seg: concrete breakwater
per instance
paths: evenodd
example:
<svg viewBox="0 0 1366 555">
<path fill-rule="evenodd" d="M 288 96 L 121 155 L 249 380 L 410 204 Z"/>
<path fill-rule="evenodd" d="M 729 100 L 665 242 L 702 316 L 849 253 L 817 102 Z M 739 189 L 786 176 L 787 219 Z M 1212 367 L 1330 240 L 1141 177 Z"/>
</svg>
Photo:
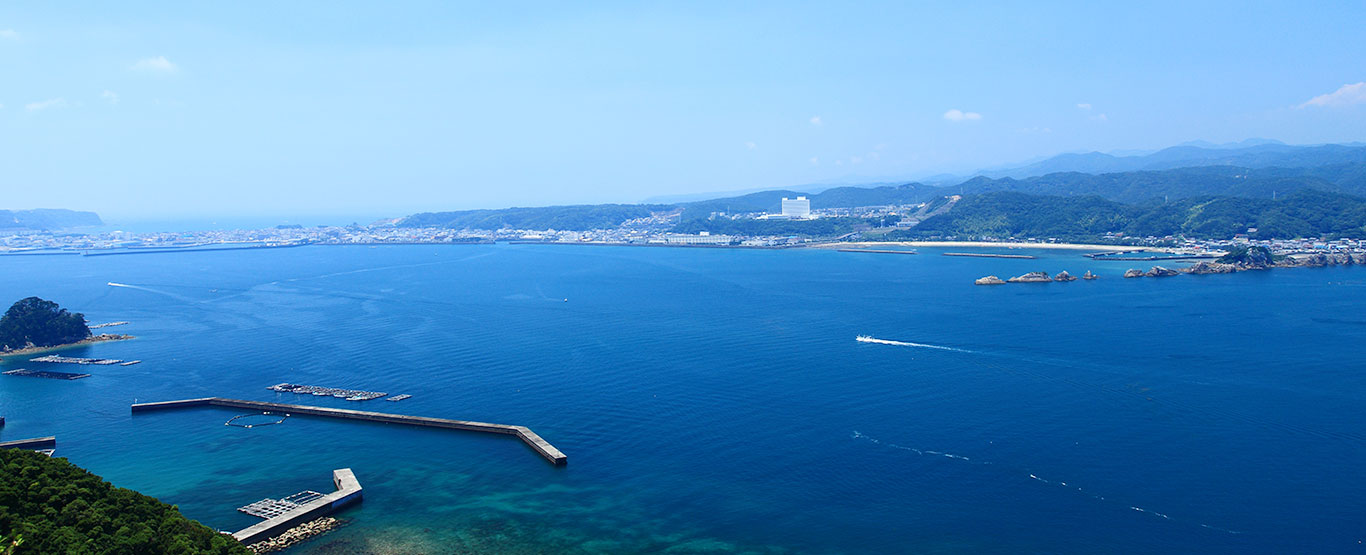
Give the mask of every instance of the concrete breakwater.
<svg viewBox="0 0 1366 555">
<path fill-rule="evenodd" d="M 942 254 L 943 256 L 962 257 L 989 258 L 1023 259 L 1034 259 L 1037 257 L 1030 255 L 998 254 L 996 253 L 973 253 L 947 252 Z"/>
<path fill-rule="evenodd" d="M 25 449 L 32 449 L 53 448 L 56 444 L 55 436 L 50 436 L 46 437 L 36 438 L 0 442 L 0 449 L 12 448 Z"/>
<path fill-rule="evenodd" d="M 213 406 L 265 411 L 277 411 L 292 415 L 306 415 L 387 423 L 514 435 L 554 465 L 565 465 L 568 458 L 559 450 L 527 427 L 499 424 L 342 409 L 208 397 L 204 398 L 137 404 L 131 406 L 132 413 L 192 407 Z"/>
<path fill-rule="evenodd" d="M 283 534 L 304 522 L 311 521 L 362 500 L 362 489 L 351 468 L 333 470 L 333 482 L 337 490 L 329 494 L 322 495 L 311 501 L 294 507 L 287 511 L 232 534 L 233 538 L 245 545 L 251 545 Z"/>
<path fill-rule="evenodd" d="M 847 248 L 835 249 L 839 252 L 870 253 L 915 255 L 919 253 L 915 251 L 903 250 L 879 249 Z"/>
</svg>

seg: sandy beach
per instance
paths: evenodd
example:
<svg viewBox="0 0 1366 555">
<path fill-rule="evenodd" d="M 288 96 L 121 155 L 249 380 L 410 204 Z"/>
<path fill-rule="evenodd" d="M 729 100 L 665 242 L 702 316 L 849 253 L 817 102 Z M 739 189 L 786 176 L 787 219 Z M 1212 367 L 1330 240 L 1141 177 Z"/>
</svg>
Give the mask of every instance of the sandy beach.
<svg viewBox="0 0 1366 555">
<path fill-rule="evenodd" d="M 0 352 L 0 358 L 30 355 L 63 350 L 98 343 L 134 339 L 134 336 L 118 334 L 100 334 L 77 342 L 59 345 L 43 347 L 32 347 L 2 352 Z"/>
</svg>

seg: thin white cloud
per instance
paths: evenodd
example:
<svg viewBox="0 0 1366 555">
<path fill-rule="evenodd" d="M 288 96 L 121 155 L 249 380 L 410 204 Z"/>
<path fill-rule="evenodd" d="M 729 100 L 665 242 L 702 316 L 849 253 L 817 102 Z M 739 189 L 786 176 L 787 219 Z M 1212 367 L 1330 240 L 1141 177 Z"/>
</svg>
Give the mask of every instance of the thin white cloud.
<svg viewBox="0 0 1366 555">
<path fill-rule="evenodd" d="M 164 72 L 168 73 L 177 71 L 178 67 L 164 56 L 158 56 L 147 58 L 137 61 L 131 68 L 139 71 L 158 72 Z"/>
<path fill-rule="evenodd" d="M 52 99 L 32 102 L 25 105 L 25 109 L 29 111 L 39 111 L 52 108 L 58 108 L 65 107 L 69 104 L 62 98 L 54 98 Z"/>
<path fill-rule="evenodd" d="M 972 112 L 966 112 L 956 109 L 950 109 L 942 115 L 945 120 L 956 122 L 969 121 L 977 121 L 982 119 L 982 115 L 980 113 Z"/>
<path fill-rule="evenodd" d="M 0 29 L 0 39 L 7 40 L 19 40 L 19 34 L 12 29 Z"/>
<path fill-rule="evenodd" d="M 110 104 L 118 104 L 120 99 L 118 94 L 110 90 L 104 90 L 100 97 Z"/>
<path fill-rule="evenodd" d="M 1075 105 L 1079 109 L 1085 111 L 1090 111 L 1093 106 L 1089 103 L 1079 103 Z"/>
<path fill-rule="evenodd" d="M 818 165 L 819 163 L 819 158 L 817 157 L 811 157 L 808 162 L 812 165 Z"/>
<path fill-rule="evenodd" d="M 1108 118 L 1105 113 L 1101 113 L 1097 115 L 1089 117 L 1092 121 L 1103 122 L 1108 122 Z"/>
<path fill-rule="evenodd" d="M 812 125 L 819 126 L 823 125 L 823 122 L 821 116 L 814 116 L 809 119 L 809 121 Z"/>
<path fill-rule="evenodd" d="M 757 148 L 757 144 L 753 141 L 749 141 L 745 143 L 745 147 L 750 150 L 753 150 Z"/>
<path fill-rule="evenodd" d="M 1345 84 L 1333 92 L 1317 96 L 1301 104 L 1296 108 L 1317 107 L 1341 107 L 1366 103 L 1366 82 L 1360 82 L 1353 84 Z"/>
</svg>

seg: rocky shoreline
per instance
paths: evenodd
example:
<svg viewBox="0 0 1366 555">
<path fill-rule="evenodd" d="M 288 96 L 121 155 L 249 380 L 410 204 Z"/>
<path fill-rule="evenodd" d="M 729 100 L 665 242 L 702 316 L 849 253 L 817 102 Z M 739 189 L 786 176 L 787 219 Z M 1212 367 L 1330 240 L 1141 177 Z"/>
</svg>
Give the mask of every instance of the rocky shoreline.
<svg viewBox="0 0 1366 555">
<path fill-rule="evenodd" d="M 346 523 L 342 520 L 332 517 L 324 517 L 300 525 L 290 529 L 276 537 L 246 546 L 251 552 L 258 554 L 269 553 L 284 550 L 292 546 L 340 527 Z"/>
<path fill-rule="evenodd" d="M 1197 275 L 1224 274 L 1246 271 L 1282 268 L 1310 268 L 1336 266 L 1349 266 L 1366 264 L 1366 254 L 1355 254 L 1341 253 L 1327 254 L 1321 253 L 1292 255 L 1273 257 L 1268 254 L 1258 255 L 1254 254 L 1233 262 L 1200 261 L 1187 268 L 1169 268 L 1162 266 L 1154 266 L 1147 270 L 1131 268 L 1124 272 L 1123 278 L 1170 277 L 1185 274 Z M 1009 283 L 1041 283 L 1074 281 L 1078 279 L 1065 271 L 1050 277 L 1046 272 L 1036 271 L 1004 280 L 994 275 L 985 276 L 974 281 L 975 285 L 999 285 Z M 1093 280 L 1100 277 L 1088 271 L 1080 279 Z"/>
<path fill-rule="evenodd" d="M 117 334 L 99 334 L 76 342 L 58 345 L 42 347 L 35 346 L 0 352 L 0 358 L 6 357 L 30 355 L 66 349 L 104 342 L 134 339 L 135 337 L 131 335 Z"/>
<path fill-rule="evenodd" d="M 1279 260 L 1268 258 L 1248 257 L 1248 259 L 1235 262 L 1201 261 L 1187 268 L 1173 270 L 1159 266 L 1155 266 L 1146 272 L 1132 268 L 1125 273 L 1125 277 L 1163 277 L 1184 274 L 1201 275 L 1234 273 L 1243 271 L 1266 270 L 1280 268 L 1307 268 L 1338 266 L 1351 266 L 1366 263 L 1366 255 L 1354 255 L 1345 253 L 1330 254 L 1287 255 Z M 1138 275 L 1129 275 L 1134 272 Z"/>
</svg>

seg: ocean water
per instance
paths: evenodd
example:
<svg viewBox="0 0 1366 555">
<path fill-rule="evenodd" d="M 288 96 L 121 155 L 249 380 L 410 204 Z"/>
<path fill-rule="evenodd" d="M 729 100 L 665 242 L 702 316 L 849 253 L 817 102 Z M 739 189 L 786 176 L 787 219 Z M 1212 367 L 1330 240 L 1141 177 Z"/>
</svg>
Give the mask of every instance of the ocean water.
<svg viewBox="0 0 1366 555">
<path fill-rule="evenodd" d="M 257 521 L 234 508 L 307 489 L 330 491 L 330 470 L 350 466 L 366 489 L 363 504 L 342 514 L 348 526 L 296 548 L 292 553 L 955 553 L 1360 552 L 1366 533 L 1366 363 L 1366 268 L 1301 269 L 1131 281 L 1118 277 L 1132 262 L 1093 262 L 1067 251 L 1037 251 L 1037 260 L 952 258 L 924 248 L 919 256 L 859 254 L 810 249 L 777 251 L 522 245 L 335 247 L 94 257 L 0 257 L 0 301 L 36 295 L 85 313 L 92 322 L 127 320 L 135 340 L 90 346 L 68 354 L 144 360 L 136 366 L 80 367 L 94 376 L 72 382 L 0 375 L 1 440 L 55 434 L 58 454 L 116 483 L 158 497 L 212 527 L 233 531 Z M 567 467 L 555 468 L 513 438 L 302 417 L 251 430 L 222 424 L 241 410 L 205 409 L 130 415 L 131 402 L 219 395 L 527 425 L 570 456 Z M 267 391 L 266 386 L 284 381 L 411 394 L 409 401 L 356 403 Z M 1035 270 L 1101 273 L 1094 282 L 973 286 L 982 275 L 1012 276 Z M 3 368 L 78 369 L 11 359 Z M 859 334 L 904 344 L 856 342 Z"/>
</svg>

